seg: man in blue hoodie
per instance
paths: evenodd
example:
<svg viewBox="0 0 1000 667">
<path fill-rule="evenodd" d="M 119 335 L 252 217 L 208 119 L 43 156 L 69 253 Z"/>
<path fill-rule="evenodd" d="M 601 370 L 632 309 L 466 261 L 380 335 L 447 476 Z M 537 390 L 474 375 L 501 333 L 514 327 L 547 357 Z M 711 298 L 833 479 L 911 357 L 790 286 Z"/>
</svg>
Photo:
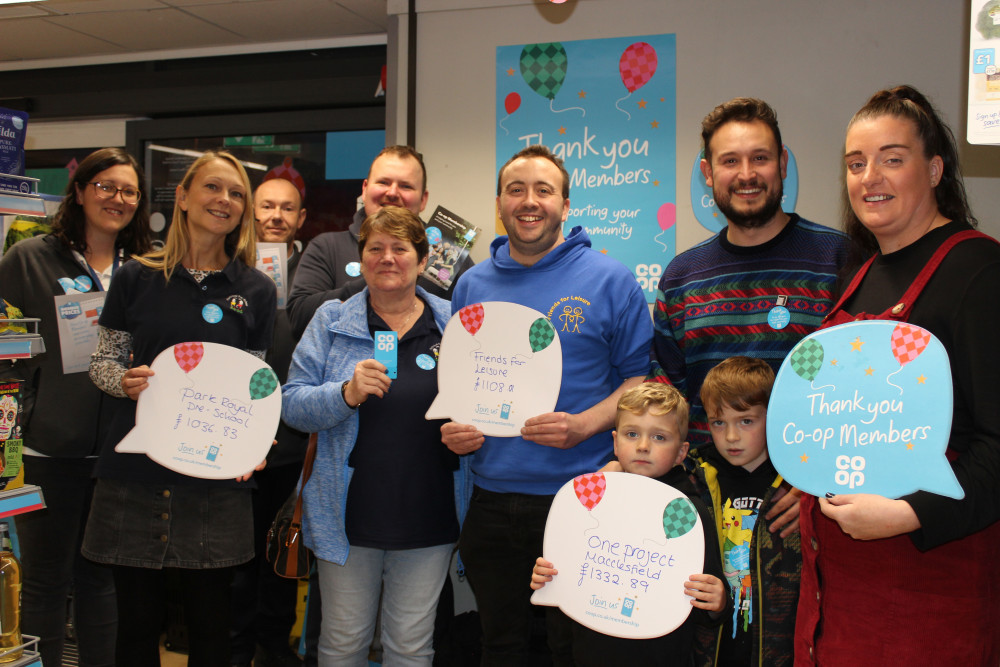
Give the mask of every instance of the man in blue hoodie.
<svg viewBox="0 0 1000 667">
<path fill-rule="evenodd" d="M 527 584 L 537 554 L 542 552 L 544 526 L 553 496 L 571 478 L 600 468 L 612 457 L 612 429 L 618 398 L 625 390 L 641 382 L 647 371 L 652 324 L 645 298 L 629 269 L 592 248 L 586 230 L 575 226 L 565 237 L 562 230 L 569 211 L 569 177 L 562 161 L 543 146 L 530 146 L 517 153 L 499 170 L 496 209 L 507 233 L 492 242 L 490 260 L 473 267 L 458 281 L 452 300 L 453 313 L 472 303 L 507 300 L 544 313 L 559 334 L 563 357 L 562 384 L 555 411 L 528 418 L 519 438 L 486 437 L 473 426 L 451 422 L 442 427 L 443 442 L 455 453 L 472 455 L 475 487 L 458 546 L 477 602 L 484 633 L 483 665 L 522 665 L 527 659 L 533 613 Z M 555 664 L 572 664 L 561 611 L 547 607 L 549 643 Z"/>
</svg>

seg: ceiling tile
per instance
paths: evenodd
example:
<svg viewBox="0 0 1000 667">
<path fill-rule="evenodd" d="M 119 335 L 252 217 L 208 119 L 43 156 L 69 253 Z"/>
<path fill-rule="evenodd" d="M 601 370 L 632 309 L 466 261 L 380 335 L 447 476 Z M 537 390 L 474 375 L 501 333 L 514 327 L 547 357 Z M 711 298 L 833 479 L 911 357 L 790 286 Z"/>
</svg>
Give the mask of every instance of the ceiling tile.
<svg viewBox="0 0 1000 667">
<path fill-rule="evenodd" d="M 385 31 L 384 13 L 380 24 L 351 12 L 332 0 L 259 0 L 255 2 L 242 2 L 237 4 L 192 6 L 186 7 L 185 11 L 232 31 L 253 42 L 322 38 L 356 34 L 365 34 Z"/>
<path fill-rule="evenodd" d="M 351 12 L 357 15 L 367 19 L 378 25 L 383 32 L 387 27 L 387 0 L 335 0 L 335 2 Z"/>
<path fill-rule="evenodd" d="M 51 12 L 59 14 L 79 14 L 154 9 L 161 9 L 168 5 L 158 0 L 47 0 L 42 6 Z"/>
<path fill-rule="evenodd" d="M 50 14 L 36 4 L 27 4 L 25 5 L 4 5 L 0 6 L 0 20 L 28 17 L 43 16 L 49 16 Z"/>
<path fill-rule="evenodd" d="M 52 22 L 51 19 L 16 19 L 3 22 L 3 53 L 13 55 L 13 59 L 20 60 L 81 56 L 97 54 L 117 54 L 125 51 L 122 47 L 90 35 L 81 33 Z"/>
<path fill-rule="evenodd" d="M 82 14 L 71 16 L 55 17 L 47 20 L 75 31 L 91 35 L 99 35 L 131 51 L 140 51 L 202 47 L 238 43 L 242 41 L 238 35 L 229 30 L 193 16 L 189 12 L 173 8 L 155 10 L 116 12 L 108 14 Z"/>
</svg>

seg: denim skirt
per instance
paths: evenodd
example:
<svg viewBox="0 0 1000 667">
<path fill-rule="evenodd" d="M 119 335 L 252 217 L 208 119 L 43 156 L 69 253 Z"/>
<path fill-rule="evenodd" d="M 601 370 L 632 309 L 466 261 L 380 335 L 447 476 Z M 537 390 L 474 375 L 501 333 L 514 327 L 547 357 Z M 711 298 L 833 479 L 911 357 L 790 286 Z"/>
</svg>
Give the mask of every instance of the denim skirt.
<svg viewBox="0 0 1000 667">
<path fill-rule="evenodd" d="M 204 569 L 234 566 L 252 560 L 254 553 L 251 490 L 220 486 L 216 488 L 203 486 L 164 485 L 101 478 L 97 480 L 82 547 L 82 554 L 92 561 L 108 564 L 159 569 L 165 567 Z"/>
</svg>

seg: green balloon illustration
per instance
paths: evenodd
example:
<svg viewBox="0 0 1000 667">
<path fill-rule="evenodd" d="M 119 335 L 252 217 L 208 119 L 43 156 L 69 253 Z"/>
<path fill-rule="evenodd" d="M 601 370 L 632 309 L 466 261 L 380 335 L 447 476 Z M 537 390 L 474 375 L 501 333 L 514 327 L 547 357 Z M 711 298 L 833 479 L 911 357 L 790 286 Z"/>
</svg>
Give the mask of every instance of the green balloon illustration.
<svg viewBox="0 0 1000 667">
<path fill-rule="evenodd" d="M 257 400 L 269 396 L 278 388 L 279 384 L 277 376 L 270 367 L 265 367 L 257 370 L 252 376 L 249 383 L 249 392 L 252 400 Z"/>
<path fill-rule="evenodd" d="M 663 528 L 665 536 L 669 539 L 683 536 L 689 532 L 695 525 L 698 517 L 696 508 L 688 498 L 676 498 L 667 504 L 663 512 Z"/>
<path fill-rule="evenodd" d="M 538 352 L 548 347 L 554 339 L 555 335 L 555 331 L 550 322 L 544 318 L 537 318 L 531 325 L 529 329 L 529 340 L 531 348 L 533 352 Z"/>
<path fill-rule="evenodd" d="M 809 382 L 813 380 L 821 369 L 824 357 L 824 350 L 822 344 L 813 339 L 805 339 L 794 348 L 790 356 L 790 364 L 795 373 Z"/>
<path fill-rule="evenodd" d="M 542 43 L 526 45 L 522 51 L 520 61 L 521 74 L 525 81 L 535 92 L 544 97 L 553 100 L 561 87 L 566 77 L 568 61 L 567 54 L 561 43 Z"/>
</svg>

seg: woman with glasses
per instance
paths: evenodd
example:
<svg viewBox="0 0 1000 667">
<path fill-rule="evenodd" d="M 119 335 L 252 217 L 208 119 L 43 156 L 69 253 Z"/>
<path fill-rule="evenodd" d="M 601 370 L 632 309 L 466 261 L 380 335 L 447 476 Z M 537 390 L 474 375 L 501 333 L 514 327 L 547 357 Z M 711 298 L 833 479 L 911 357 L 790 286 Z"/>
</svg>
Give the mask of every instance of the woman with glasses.
<svg viewBox="0 0 1000 667">
<path fill-rule="evenodd" d="M 109 287 L 111 278 L 131 256 L 150 250 L 149 216 L 141 168 L 134 158 L 120 148 L 104 148 L 83 159 L 72 176 L 49 235 L 24 240 L 11 247 L 0 260 L 0 296 L 21 309 L 25 317 L 38 317 L 47 352 L 5 367 L 1 375 L 24 380 L 23 458 L 26 483 L 42 486 L 47 509 L 18 516 L 16 523 L 23 563 L 22 629 L 25 633 L 40 636 L 40 652 L 45 665 L 60 665 L 65 633 L 68 594 L 73 593 L 74 619 L 81 666 L 114 665 L 115 609 L 114 586 L 110 570 L 80 556 L 80 546 L 93 488 L 92 476 L 100 437 L 106 427 L 110 399 L 95 387 L 85 371 L 93 348 L 59 340 L 59 297 L 74 295 L 89 309 L 101 303 L 100 294 Z"/>
<path fill-rule="evenodd" d="M 196 341 L 228 345 L 263 357 L 271 342 L 277 295 L 273 282 L 255 267 L 255 229 L 248 176 L 239 161 L 229 153 L 211 150 L 194 161 L 177 188 L 172 223 L 163 249 L 139 257 L 116 277 L 99 320 L 99 343 L 90 368 L 91 378 L 105 392 L 118 398 L 95 472 L 97 483 L 81 552 L 88 558 L 113 566 L 119 613 L 115 663 L 121 667 L 159 666 L 159 640 L 165 614 L 167 576 L 178 582 L 189 642 L 189 667 L 229 667 L 230 589 L 234 567 L 251 559 L 254 553 L 250 474 L 236 480 L 211 480 L 185 476 L 160 465 L 144 454 L 117 453 L 114 446 L 135 426 L 136 400 L 155 378 L 149 366 L 161 351 L 181 342 Z"/>
</svg>

